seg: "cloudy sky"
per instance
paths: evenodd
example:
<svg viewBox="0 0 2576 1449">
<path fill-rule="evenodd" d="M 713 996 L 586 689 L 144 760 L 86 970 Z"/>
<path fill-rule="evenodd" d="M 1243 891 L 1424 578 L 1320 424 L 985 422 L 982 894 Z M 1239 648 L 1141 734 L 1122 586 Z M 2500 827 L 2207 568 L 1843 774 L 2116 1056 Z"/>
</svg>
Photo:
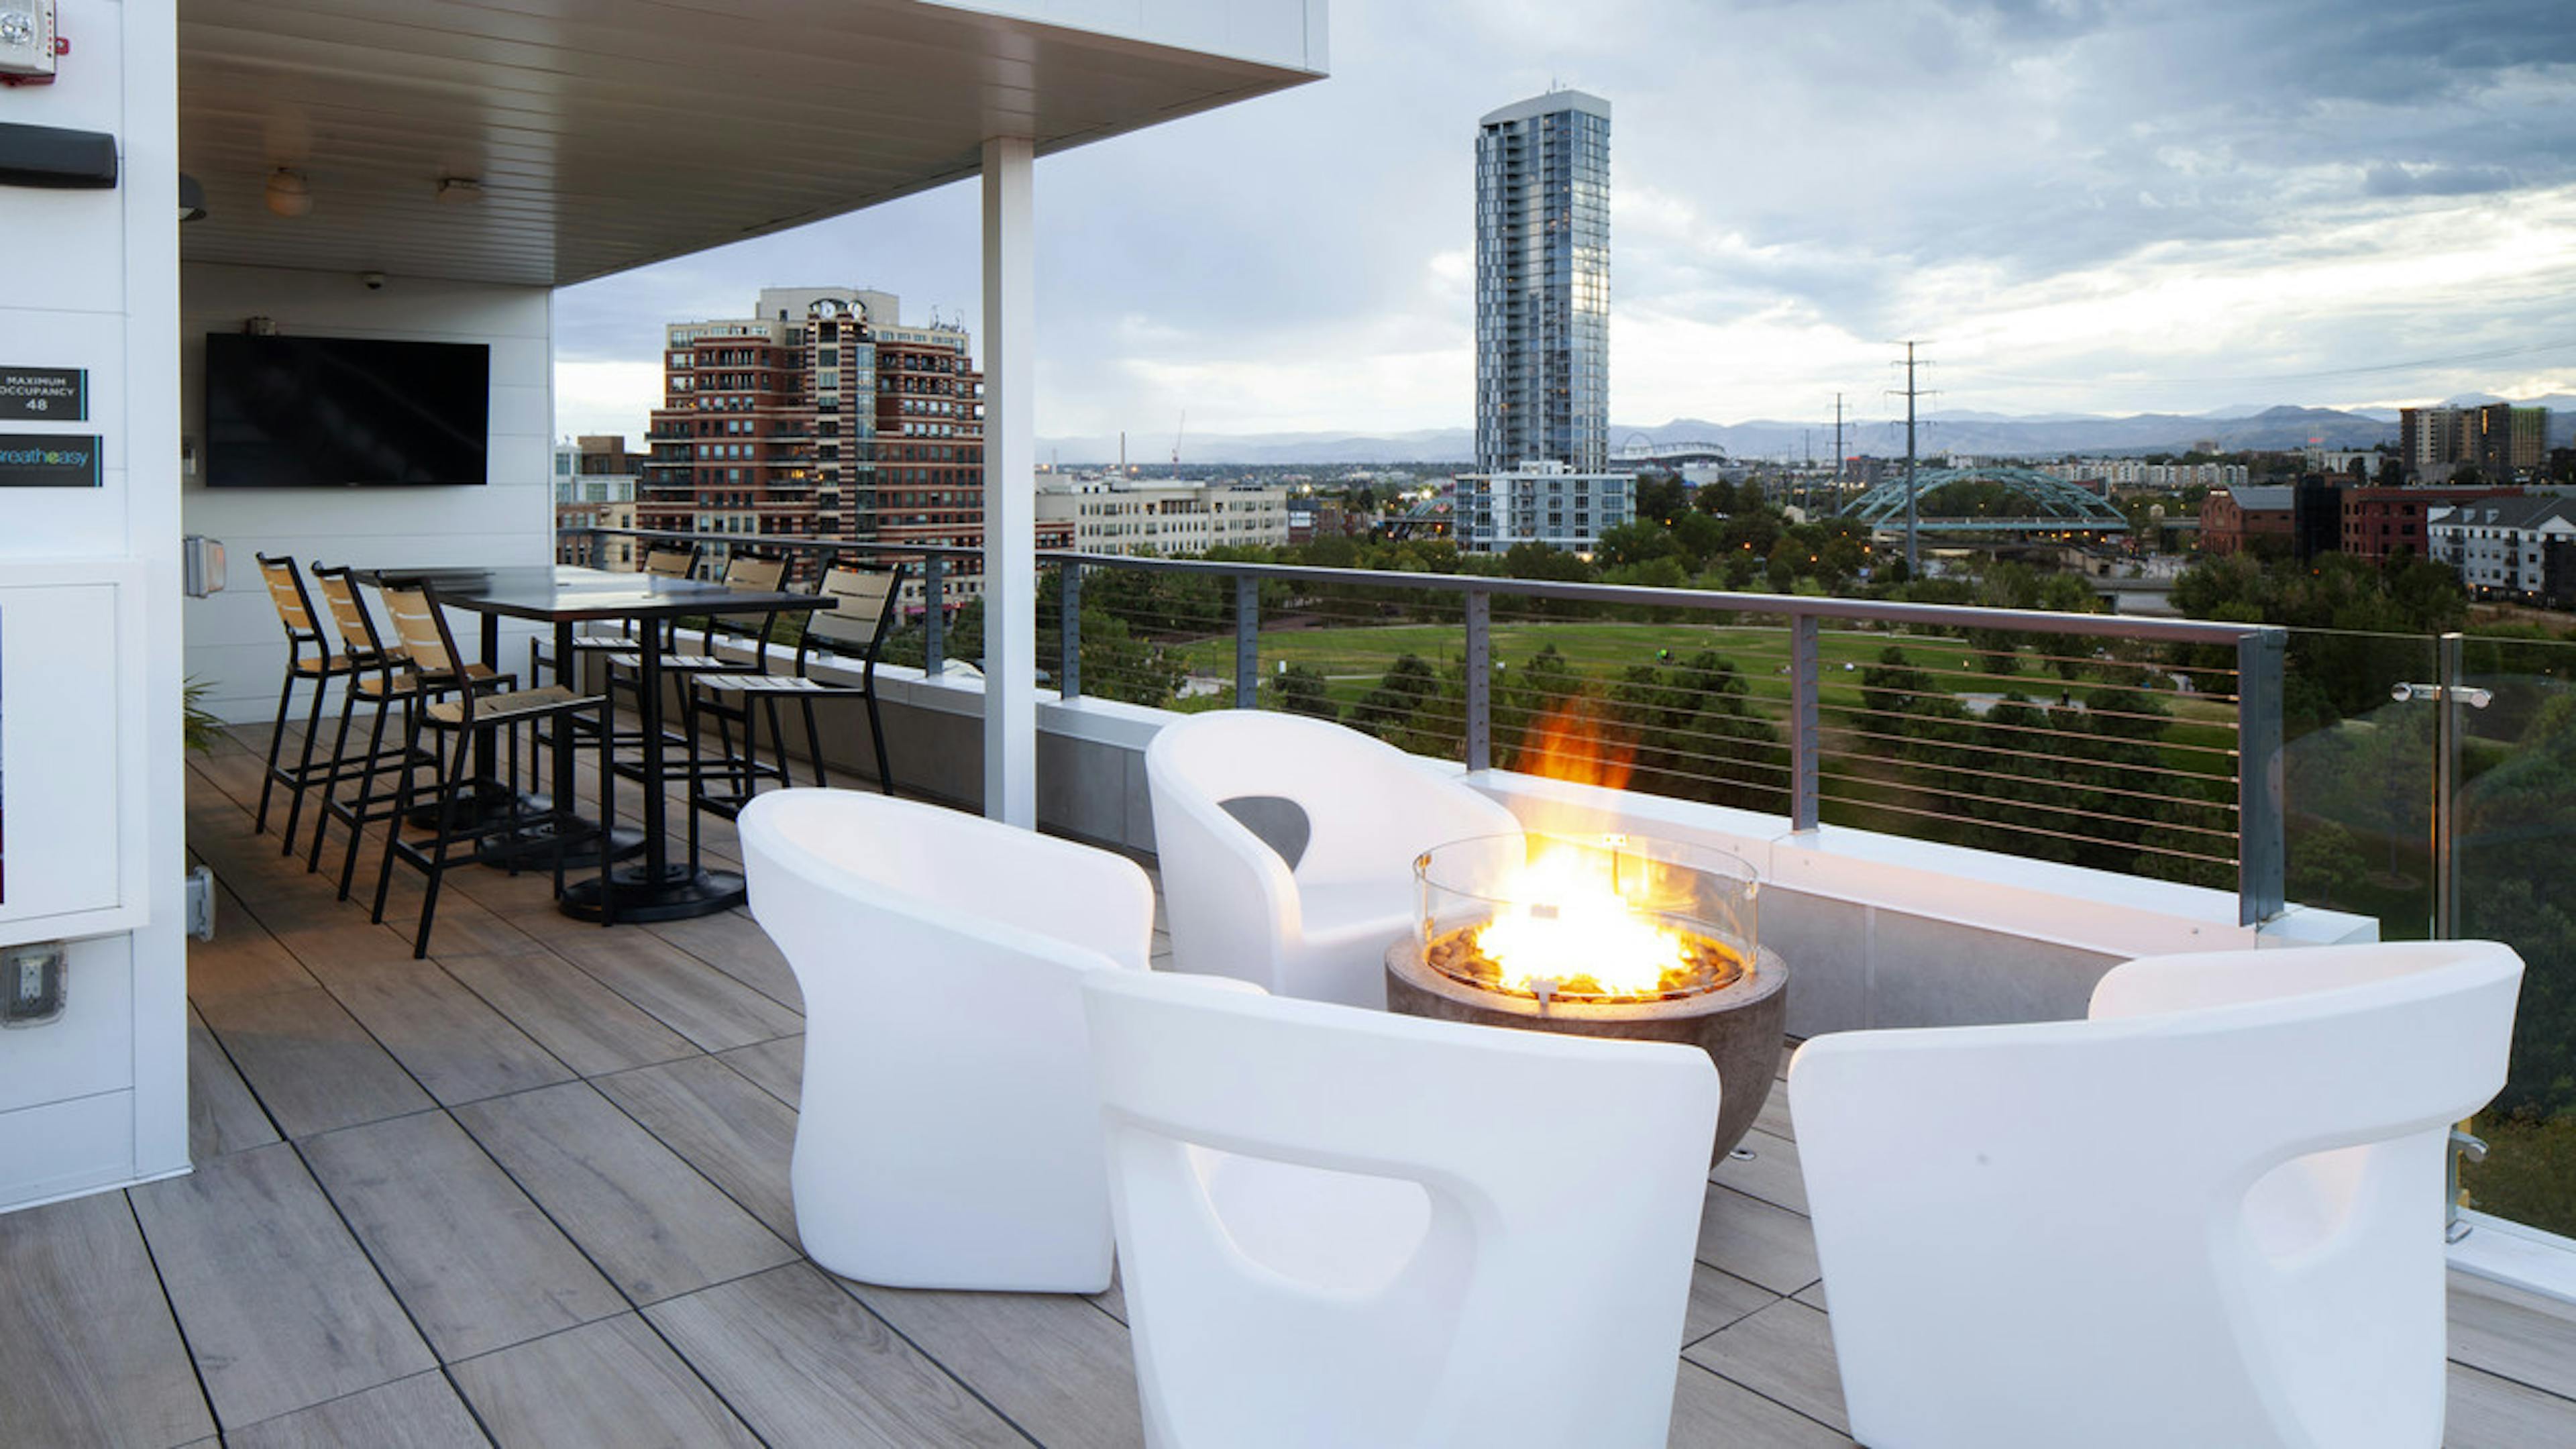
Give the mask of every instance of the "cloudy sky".
<svg viewBox="0 0 2576 1449">
<path fill-rule="evenodd" d="M 1040 435 L 1135 434 L 1140 453 L 1161 450 L 1186 409 L 1190 434 L 1464 427 L 1472 409 L 1472 145 L 1478 115 L 1561 81 L 1613 101 L 1613 423 L 1825 417 L 1837 389 L 1859 416 L 1887 416 L 1896 338 L 1928 338 L 1939 408 L 2018 413 L 2184 411 L 2286 401 L 2365 407 L 2482 391 L 2521 397 L 2576 390 L 2576 0 L 1379 0 L 1332 0 L 1330 80 L 1039 163 Z M 657 393 L 661 322 L 742 314 L 760 285 L 850 283 L 899 292 L 909 315 L 978 319 L 977 194 L 971 182 L 826 223 L 565 290 L 556 301 L 559 429 L 639 433 Z"/>
</svg>

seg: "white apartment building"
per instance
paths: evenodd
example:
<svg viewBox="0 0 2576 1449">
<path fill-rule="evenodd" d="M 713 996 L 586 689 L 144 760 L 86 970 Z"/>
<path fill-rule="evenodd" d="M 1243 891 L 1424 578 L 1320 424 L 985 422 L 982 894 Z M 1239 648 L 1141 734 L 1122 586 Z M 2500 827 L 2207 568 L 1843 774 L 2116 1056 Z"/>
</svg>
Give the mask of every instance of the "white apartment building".
<svg viewBox="0 0 2576 1449">
<path fill-rule="evenodd" d="M 1039 488 L 1036 503 L 1039 526 L 1071 524 L 1076 551 L 1133 555 L 1190 556 L 1219 547 L 1281 547 L 1290 542 L 1289 505 L 1293 490 L 1284 486 L 1228 488 L 1180 480 L 1073 479 L 1048 482 Z"/>
<path fill-rule="evenodd" d="M 2426 516 L 2427 552 L 2431 560 L 2452 567 L 2473 594 L 2508 594 L 2535 598 L 2551 592 L 2548 566 L 2551 543 L 2576 542 L 2576 498 L 2550 495 L 2500 496 L 2430 510 Z"/>
<path fill-rule="evenodd" d="M 1622 472 L 1577 472 L 1554 460 L 1528 460 L 1506 472 L 1461 475 L 1456 481 L 1456 533 L 1461 548 L 1472 552 L 1500 552 L 1529 541 L 1581 554 L 1593 552 L 1603 532 L 1632 520 L 1635 475 Z"/>
<path fill-rule="evenodd" d="M 2071 482 L 2105 481 L 2112 490 L 2180 490 L 2194 485 L 2214 489 L 2244 487 L 2251 481 L 2247 465 L 2210 462 L 2186 464 L 2153 464 L 2130 458 L 2084 458 L 2073 462 L 2039 464 L 2036 471 Z"/>
<path fill-rule="evenodd" d="M 639 556 L 638 541 L 631 537 L 590 538 L 576 531 L 595 528 L 631 530 L 637 528 L 637 477 L 619 439 L 587 438 L 578 443 L 560 442 L 554 446 L 553 477 L 558 562 L 587 564 L 618 571 L 633 571 Z M 618 445 L 613 453 L 595 446 L 611 440 Z"/>
</svg>

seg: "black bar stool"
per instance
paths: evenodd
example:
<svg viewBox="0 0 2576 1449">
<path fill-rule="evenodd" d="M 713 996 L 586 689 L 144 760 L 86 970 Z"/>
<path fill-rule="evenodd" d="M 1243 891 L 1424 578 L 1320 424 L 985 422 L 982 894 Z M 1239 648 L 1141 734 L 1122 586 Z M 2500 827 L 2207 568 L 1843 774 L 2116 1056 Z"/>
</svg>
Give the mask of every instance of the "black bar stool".
<svg viewBox="0 0 2576 1449">
<path fill-rule="evenodd" d="M 464 664 L 430 586 L 380 590 L 410 668 L 415 691 L 406 720 L 406 753 L 435 760 L 432 789 L 439 822 L 434 840 L 426 845 L 403 838 L 399 822 L 420 806 L 416 769 L 401 768 L 371 918 L 381 922 L 396 859 L 422 871 L 427 881 L 413 956 L 425 957 L 444 873 L 452 865 L 474 863 L 474 846 L 485 837 L 546 826 L 553 835 L 552 864 L 555 893 L 561 896 L 566 855 L 578 833 L 573 772 L 573 720 L 587 715 L 596 721 L 600 780 L 598 864 L 605 883 L 611 858 L 614 781 L 608 699 L 553 685 L 508 691 L 481 689 Z M 469 824 L 460 821 L 460 806 L 476 783 L 472 777 L 473 741 L 478 730 L 552 723 L 555 776 L 548 810 L 508 810 Z M 614 923 L 614 893 L 603 889 L 603 925 Z"/>
<path fill-rule="evenodd" d="M 290 661 L 284 678 L 264 767 L 264 779 L 254 821 L 254 834 L 264 833 L 273 792 L 282 783 L 292 796 L 282 839 L 281 854 L 291 854 L 305 790 L 312 780 L 314 751 L 329 681 L 349 676 L 354 670 L 345 656 L 335 655 L 315 616 L 309 594 L 292 558 L 254 554 L 290 645 Z M 280 764 L 284 728 L 289 716 L 293 693 L 298 683 L 311 683 L 312 695 L 303 741 L 295 764 Z"/>
<path fill-rule="evenodd" d="M 820 699 L 858 698 L 864 700 L 882 790 L 895 793 L 875 686 L 877 664 L 894 619 L 904 577 L 904 567 L 841 563 L 825 568 L 819 591 L 836 600 L 836 607 L 807 614 L 797 647 L 793 673 L 761 672 L 702 673 L 689 679 L 693 713 L 715 718 L 728 737 L 730 722 L 742 725 L 747 767 L 728 776 L 738 788 L 721 796 L 704 789 L 705 774 L 692 777 L 692 804 L 730 818 L 749 801 L 762 777 L 790 784 L 789 763 L 777 708 L 782 699 L 794 699 L 801 709 L 816 787 L 827 783 L 814 705 Z M 861 663 L 857 683 L 834 683 L 814 678 L 810 671 L 817 644 Z M 755 699 L 772 735 L 775 765 L 757 765 Z"/>
</svg>

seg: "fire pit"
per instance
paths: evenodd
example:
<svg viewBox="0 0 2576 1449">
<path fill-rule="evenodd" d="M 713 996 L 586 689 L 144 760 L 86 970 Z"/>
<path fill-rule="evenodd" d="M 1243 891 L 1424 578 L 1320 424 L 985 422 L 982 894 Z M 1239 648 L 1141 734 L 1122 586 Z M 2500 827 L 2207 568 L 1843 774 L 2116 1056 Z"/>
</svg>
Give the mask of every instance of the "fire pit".
<svg viewBox="0 0 2576 1449">
<path fill-rule="evenodd" d="M 1785 1023 L 1785 963 L 1757 943 L 1754 869 L 1736 856 L 1679 844 L 1617 834 L 1580 838 L 1533 834 L 1462 841 L 1428 850 L 1416 860 L 1417 907 L 1414 934 L 1390 948 L 1386 960 L 1389 1008 L 1404 1014 L 1514 1028 L 1688 1043 L 1708 1051 L 1721 1076 L 1722 1098 L 1711 1161 L 1731 1150 L 1749 1129 L 1771 1090 Z"/>
</svg>

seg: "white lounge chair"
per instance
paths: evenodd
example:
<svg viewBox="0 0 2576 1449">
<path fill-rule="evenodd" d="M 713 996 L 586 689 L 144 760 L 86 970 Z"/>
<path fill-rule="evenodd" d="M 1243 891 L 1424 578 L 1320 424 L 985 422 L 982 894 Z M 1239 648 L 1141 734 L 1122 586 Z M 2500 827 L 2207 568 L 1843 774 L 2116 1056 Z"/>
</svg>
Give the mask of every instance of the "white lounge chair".
<svg viewBox="0 0 2576 1449">
<path fill-rule="evenodd" d="M 1308 1449 L 1312 1446 L 1641 1449 L 1666 1443 L 1720 1079 L 1696 1047 L 1499 1030 L 1270 997 L 1243 983 L 1209 977 L 1099 972 L 1083 981 L 1147 1442 L 1154 1449 Z"/>
<path fill-rule="evenodd" d="M 1278 713 L 1230 710 L 1195 715 L 1166 726 L 1153 738 L 1146 755 L 1159 865 L 1176 970 L 1246 979 L 1277 995 L 1384 1008 L 1384 951 L 1406 932 L 1415 907 L 1412 876 L 1414 857 L 1433 844 L 1521 832 L 1508 809 L 1380 740 L 1326 721 Z"/>
<path fill-rule="evenodd" d="M 2441 1441 L 2445 1395 L 2444 1158 L 2448 1126 L 2486 1103 L 2504 1081 L 2522 962 L 2495 943 L 2416 943 L 2193 954 L 2128 961 L 2100 980 L 2087 1021 L 1822 1035 L 1800 1048 L 1787 1080 L 1853 1437 L 1883 1449 L 2226 1445 L 2233 1449 L 2431 1449 Z"/>
<path fill-rule="evenodd" d="M 739 815 L 751 911 L 795 969 L 806 1014 L 805 1070 L 791 1176 L 797 1227 L 805 1252 L 830 1271 L 865 1282 L 903 1287 L 1096 1293 L 1110 1284 L 1112 1246 L 1097 1112 L 1092 1099 L 1078 982 L 1087 975 L 1143 973 L 1151 950 L 1152 888 L 1142 869 L 1121 857 L 930 805 L 848 790 L 785 789 L 758 796 Z"/>
</svg>

